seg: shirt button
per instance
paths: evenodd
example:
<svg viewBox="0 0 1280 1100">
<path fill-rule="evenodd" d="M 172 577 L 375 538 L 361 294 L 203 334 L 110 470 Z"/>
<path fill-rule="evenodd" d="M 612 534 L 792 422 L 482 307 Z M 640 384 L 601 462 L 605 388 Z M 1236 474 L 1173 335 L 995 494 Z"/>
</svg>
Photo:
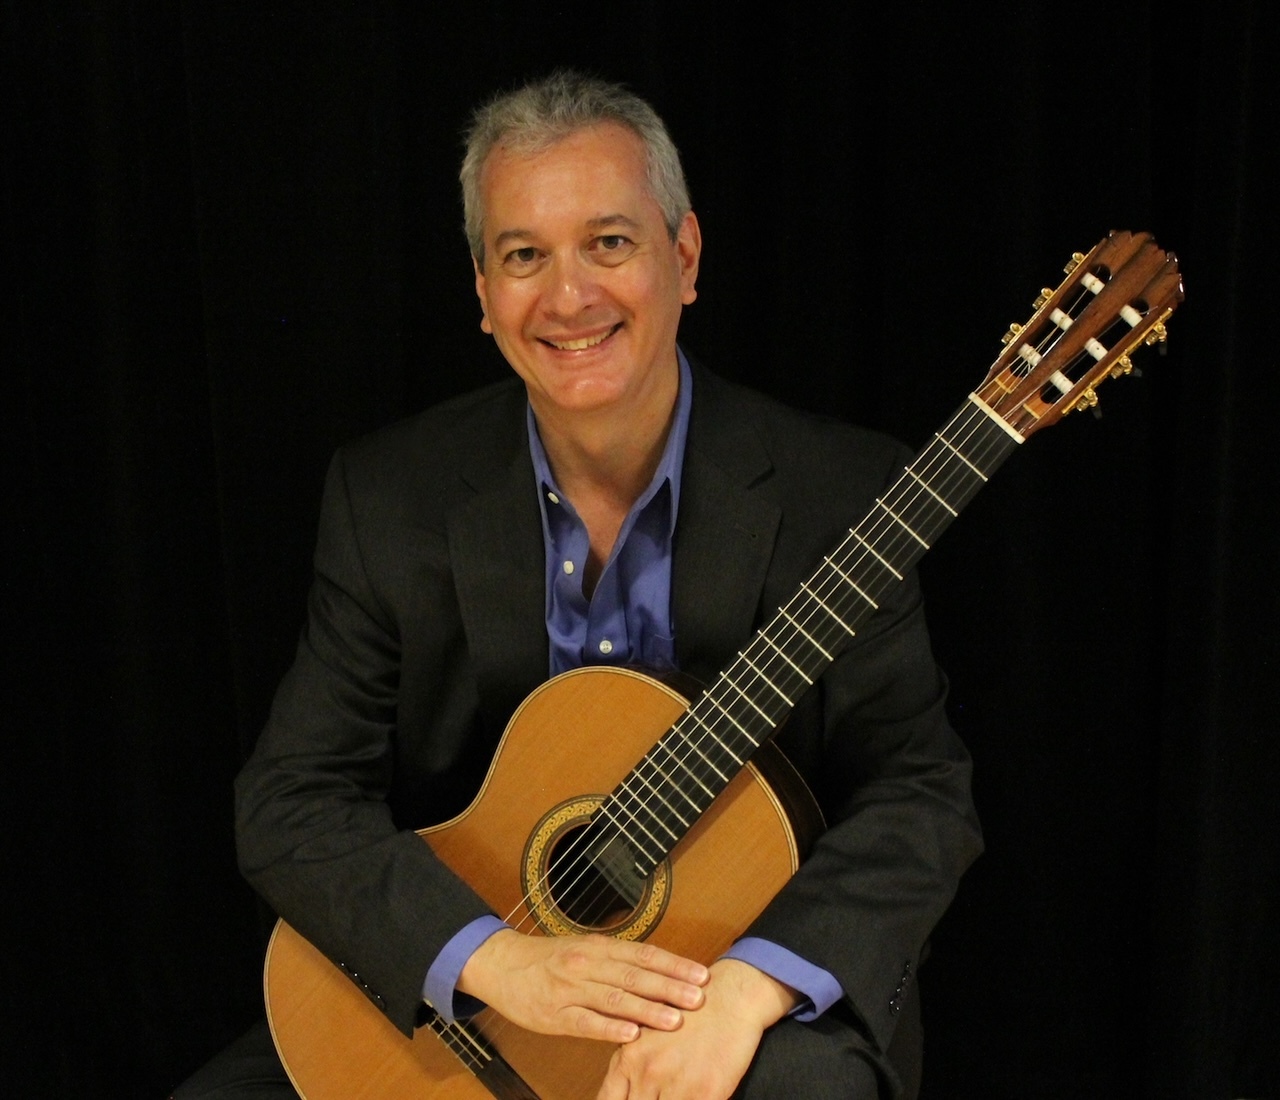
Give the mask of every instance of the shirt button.
<svg viewBox="0 0 1280 1100">
<path fill-rule="evenodd" d="M 606 655 L 610 654 L 613 649 L 613 643 L 608 639 L 603 639 L 599 644 L 598 648 L 601 654 Z"/>
<path fill-rule="evenodd" d="M 562 567 L 565 574 L 572 574 L 574 571 L 574 563 L 570 560 L 565 560 Z"/>
<path fill-rule="evenodd" d="M 553 492 L 547 491 L 547 499 L 553 504 L 560 504 L 560 498 Z"/>
</svg>

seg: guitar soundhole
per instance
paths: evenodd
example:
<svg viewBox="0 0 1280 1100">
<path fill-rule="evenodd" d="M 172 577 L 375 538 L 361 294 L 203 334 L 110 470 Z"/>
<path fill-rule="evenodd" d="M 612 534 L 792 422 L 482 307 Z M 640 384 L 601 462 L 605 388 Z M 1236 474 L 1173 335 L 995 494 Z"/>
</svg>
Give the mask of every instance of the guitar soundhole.
<svg viewBox="0 0 1280 1100">
<path fill-rule="evenodd" d="M 565 830 L 552 842 L 547 873 L 549 888 L 553 903 L 568 920 L 579 927 L 610 933 L 622 926 L 632 917 L 643 895 L 633 904 L 611 882 L 592 857 L 592 846 L 588 826 L 584 824 Z"/>
<path fill-rule="evenodd" d="M 528 838 L 522 860 L 522 882 L 529 911 L 543 932 L 550 935 L 570 935 L 596 931 L 619 938 L 635 940 L 646 937 L 660 920 L 671 897 L 671 861 L 663 858 L 647 877 L 638 871 L 636 855 L 625 838 L 592 825 L 591 818 L 599 808 L 605 796 L 585 795 L 559 804 L 543 817 Z"/>
</svg>

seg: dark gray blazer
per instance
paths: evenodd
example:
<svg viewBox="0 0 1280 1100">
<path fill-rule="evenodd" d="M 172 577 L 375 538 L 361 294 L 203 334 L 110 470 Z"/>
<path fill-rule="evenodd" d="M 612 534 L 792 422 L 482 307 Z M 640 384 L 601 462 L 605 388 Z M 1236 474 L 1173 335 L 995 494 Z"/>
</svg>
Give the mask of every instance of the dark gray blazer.
<svg viewBox="0 0 1280 1100">
<path fill-rule="evenodd" d="M 255 752 L 237 782 L 237 826 L 241 869 L 275 909 L 335 961 L 358 973 L 368 995 L 407 1033 L 415 1025 L 424 974 L 449 937 L 488 908 L 409 830 L 452 818 L 474 798 L 510 713 L 547 675 L 542 533 L 526 437 L 524 388 L 515 378 L 432 409 L 341 449 L 332 462 L 325 490 L 306 627 Z M 915 576 L 907 580 L 795 709 L 778 742 L 815 792 L 830 826 L 800 871 L 751 929 L 835 974 L 870 1042 L 887 1048 L 907 975 L 981 842 L 969 795 L 970 763 L 944 715 L 945 681 L 931 657 Z M 673 568 L 677 654 L 682 670 L 707 683 L 815 566 L 910 456 L 885 437 L 785 408 L 695 367 L 693 413 L 686 453 Z"/>
</svg>

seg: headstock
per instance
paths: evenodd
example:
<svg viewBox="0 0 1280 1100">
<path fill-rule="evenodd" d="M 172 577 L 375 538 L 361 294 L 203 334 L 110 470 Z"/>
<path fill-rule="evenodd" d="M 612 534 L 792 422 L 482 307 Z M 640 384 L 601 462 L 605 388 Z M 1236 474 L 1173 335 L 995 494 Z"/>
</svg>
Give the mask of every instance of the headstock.
<svg viewBox="0 0 1280 1100">
<path fill-rule="evenodd" d="M 1035 312 L 1025 324 L 1012 326 L 1004 338 L 1006 350 L 997 358 L 975 396 L 1020 439 L 1058 420 L 1064 413 L 1097 405 L 1096 387 L 1107 378 L 1131 372 L 1131 355 L 1140 345 L 1165 341 L 1165 323 L 1184 296 L 1176 255 L 1159 249 L 1150 234 L 1113 231 L 1086 255 L 1076 253 L 1066 269 L 1068 276 L 1056 290 L 1045 289 L 1035 303 Z"/>
</svg>

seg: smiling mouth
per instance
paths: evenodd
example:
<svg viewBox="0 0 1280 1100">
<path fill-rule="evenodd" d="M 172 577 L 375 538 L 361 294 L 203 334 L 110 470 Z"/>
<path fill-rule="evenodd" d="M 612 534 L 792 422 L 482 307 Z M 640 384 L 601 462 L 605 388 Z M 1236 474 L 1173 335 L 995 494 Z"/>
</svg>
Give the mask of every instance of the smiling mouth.
<svg viewBox="0 0 1280 1100">
<path fill-rule="evenodd" d="M 596 336 L 566 341 L 558 341 L 543 337 L 542 342 L 558 350 L 569 351 L 581 351 L 599 345 L 611 336 L 623 326 L 621 322 Z"/>
</svg>

